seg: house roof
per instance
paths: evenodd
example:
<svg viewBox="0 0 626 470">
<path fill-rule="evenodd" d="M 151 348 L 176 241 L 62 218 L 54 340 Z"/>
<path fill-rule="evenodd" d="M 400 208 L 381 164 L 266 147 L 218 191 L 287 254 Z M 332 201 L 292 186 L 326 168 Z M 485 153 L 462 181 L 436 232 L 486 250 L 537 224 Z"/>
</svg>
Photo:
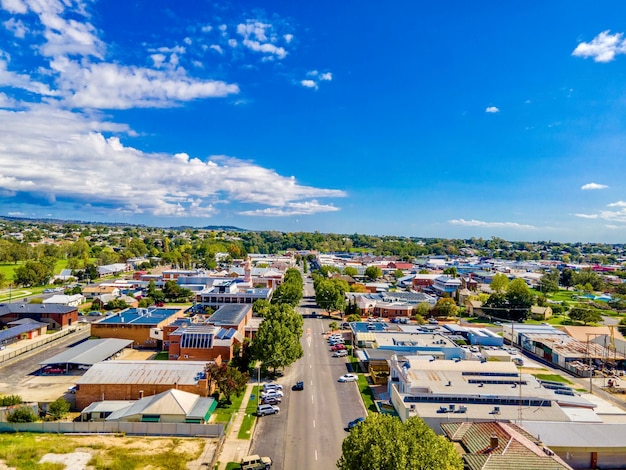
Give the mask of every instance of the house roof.
<svg viewBox="0 0 626 470">
<path fill-rule="evenodd" d="M 57 304 L 30 304 L 21 302 L 23 303 L 8 303 L 0 304 L 0 316 L 10 314 L 67 314 L 76 311 L 78 308 L 69 306 Z"/>
<path fill-rule="evenodd" d="M 578 341 L 587 342 L 587 334 L 589 334 L 589 339 L 593 340 L 594 337 L 599 336 L 606 335 L 610 337 L 611 333 L 611 329 L 607 326 L 566 326 L 561 329 Z M 617 328 L 613 329 L 614 338 L 617 339 L 624 340 L 624 336 L 619 332 Z"/>
<path fill-rule="evenodd" d="M 17 337 L 21 335 L 41 328 L 48 325 L 46 323 L 34 322 L 27 322 L 13 327 L 8 329 L 0 330 L 0 342 L 1 342 Z"/>
<path fill-rule="evenodd" d="M 213 361 L 105 361 L 94 364 L 77 382 L 77 384 L 136 384 L 197 385 L 199 375 L 203 373 L 208 362 Z"/>
<path fill-rule="evenodd" d="M 175 389 L 171 389 L 155 395 L 142 398 L 126 408 L 122 408 L 110 415 L 106 420 L 118 420 L 128 416 L 141 415 L 183 415 L 188 418 L 203 419 L 210 409 L 214 399 L 201 397 L 195 394 Z"/>
<path fill-rule="evenodd" d="M 572 469 L 569 465 L 555 455 L 552 451 L 536 441 L 534 437 L 521 428 L 513 424 L 498 422 L 486 422 L 476 423 L 464 422 L 462 423 L 444 423 L 440 426 L 451 440 L 460 443 L 467 453 L 463 456 L 466 467 L 470 470 L 542 470 L 547 468 L 554 469 Z M 495 442 L 497 446 L 492 447 Z"/>
</svg>

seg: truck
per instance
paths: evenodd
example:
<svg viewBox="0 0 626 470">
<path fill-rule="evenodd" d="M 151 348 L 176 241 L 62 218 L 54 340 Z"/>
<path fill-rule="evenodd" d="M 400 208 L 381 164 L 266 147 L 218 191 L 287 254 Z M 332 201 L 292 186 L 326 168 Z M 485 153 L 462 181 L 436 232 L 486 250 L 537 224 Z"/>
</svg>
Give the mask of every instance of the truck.
<svg viewBox="0 0 626 470">
<path fill-rule="evenodd" d="M 271 458 L 263 456 L 263 457 L 255 454 L 244 457 L 241 462 L 241 470 L 268 470 L 271 468 L 272 462 Z"/>
</svg>

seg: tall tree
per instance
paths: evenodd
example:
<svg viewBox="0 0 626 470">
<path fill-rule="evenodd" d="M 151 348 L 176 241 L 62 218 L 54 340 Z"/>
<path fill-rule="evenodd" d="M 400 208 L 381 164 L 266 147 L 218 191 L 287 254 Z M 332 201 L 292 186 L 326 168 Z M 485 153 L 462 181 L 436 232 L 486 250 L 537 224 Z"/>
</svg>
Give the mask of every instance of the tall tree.
<svg viewBox="0 0 626 470">
<path fill-rule="evenodd" d="M 393 416 L 382 414 L 371 414 L 365 421 L 353 428 L 343 442 L 342 447 L 342 454 L 337 463 L 338 470 L 393 470 L 397 469 L 408 470 L 463 470 L 463 464 L 460 456 L 454 448 L 453 444 L 441 436 L 436 435 L 425 423 L 420 417 L 413 417 L 404 422 Z"/>
<path fill-rule="evenodd" d="M 365 271 L 365 275 L 368 279 L 373 280 L 379 279 L 382 275 L 382 271 L 380 267 L 372 265 L 373 266 L 368 266 Z"/>
<path fill-rule="evenodd" d="M 505 274 L 501 273 L 496 273 L 492 279 L 490 286 L 491 290 L 496 293 L 502 293 L 506 291 L 509 283 L 509 279 Z"/>
</svg>

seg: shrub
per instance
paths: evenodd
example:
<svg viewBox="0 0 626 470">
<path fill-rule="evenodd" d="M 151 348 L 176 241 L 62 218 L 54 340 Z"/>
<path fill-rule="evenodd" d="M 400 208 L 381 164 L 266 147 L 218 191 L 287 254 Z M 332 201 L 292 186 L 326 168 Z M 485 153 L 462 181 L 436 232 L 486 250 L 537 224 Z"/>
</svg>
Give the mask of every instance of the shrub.
<svg viewBox="0 0 626 470">
<path fill-rule="evenodd" d="M 11 423 L 26 423 L 38 421 L 38 417 L 32 409 L 32 408 L 26 406 L 22 406 L 7 415 L 7 421 Z"/>
</svg>

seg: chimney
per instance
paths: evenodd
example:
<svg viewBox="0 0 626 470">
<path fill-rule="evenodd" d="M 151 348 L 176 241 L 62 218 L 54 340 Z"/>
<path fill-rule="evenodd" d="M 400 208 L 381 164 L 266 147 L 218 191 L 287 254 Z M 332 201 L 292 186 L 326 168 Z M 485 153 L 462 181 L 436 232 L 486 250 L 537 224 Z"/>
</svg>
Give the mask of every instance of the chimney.
<svg viewBox="0 0 626 470">
<path fill-rule="evenodd" d="M 139 392 L 139 399 L 143 399 L 144 397 L 144 392 L 145 391 L 141 390 Z"/>
<path fill-rule="evenodd" d="M 498 447 L 499 443 L 498 437 L 496 435 L 492 435 L 490 438 L 490 450 L 494 450 Z"/>
</svg>

